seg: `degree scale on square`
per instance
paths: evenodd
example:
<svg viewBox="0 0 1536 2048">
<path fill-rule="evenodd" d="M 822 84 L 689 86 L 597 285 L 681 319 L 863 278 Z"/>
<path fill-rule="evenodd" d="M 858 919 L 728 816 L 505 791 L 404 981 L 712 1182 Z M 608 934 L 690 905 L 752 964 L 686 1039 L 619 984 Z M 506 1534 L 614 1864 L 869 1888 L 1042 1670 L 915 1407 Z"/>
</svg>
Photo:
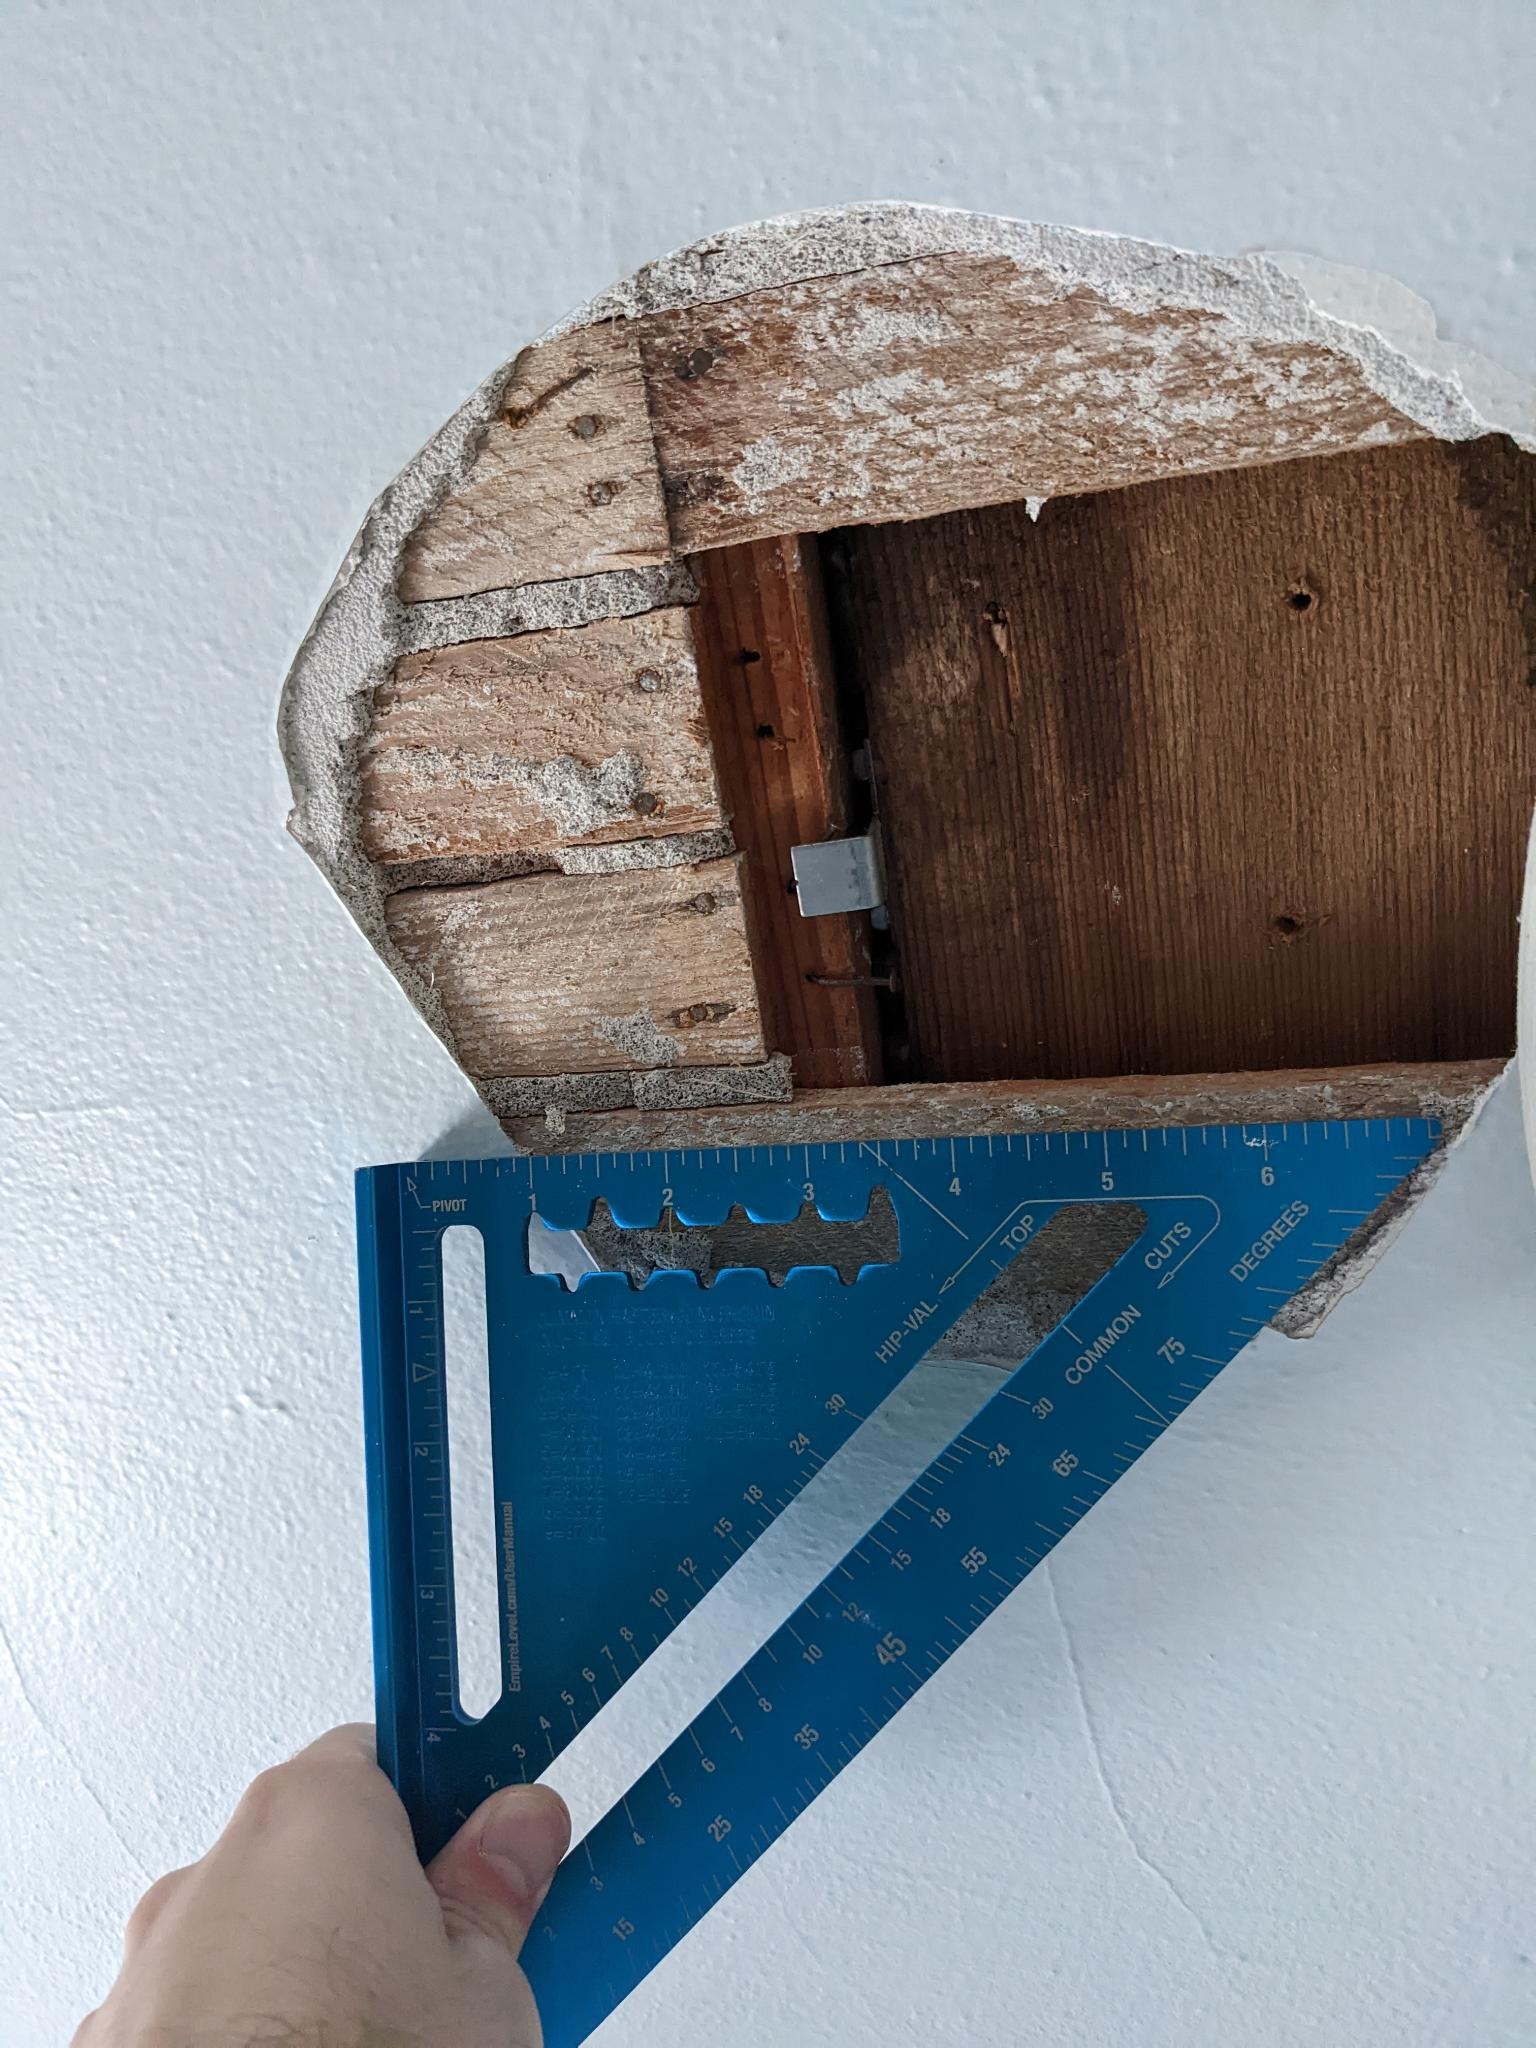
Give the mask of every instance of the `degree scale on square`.
<svg viewBox="0 0 1536 2048">
<path fill-rule="evenodd" d="M 1076 1204 L 1126 1203 L 1145 1220 L 1132 1244 L 982 1405 L 967 1425 L 567 1857 L 523 1951 L 550 2048 L 574 2048 L 612 2011 L 1273 1316 L 1330 1261 L 1439 1146 L 1440 1124 L 1418 1117 L 706 1151 L 549 1157 L 372 1168 L 357 1176 L 374 1623 L 380 1750 L 429 1857 L 494 1784 L 537 1776 L 922 1357 L 1055 1215 Z M 469 1224 L 484 1238 L 503 1696 L 479 1721 L 464 1715 L 458 1696 L 443 1343 L 442 1236 Z M 560 1271 L 532 1270 L 528 1237 L 582 1231 L 600 1199 L 620 1229 L 718 1223 L 738 1205 L 754 1223 L 862 1219 L 883 1189 L 900 1231 L 897 1257 L 845 1279 L 832 1267 L 797 1267 L 776 1285 L 763 1270 L 656 1271 L 642 1285 L 572 1255 Z"/>
</svg>

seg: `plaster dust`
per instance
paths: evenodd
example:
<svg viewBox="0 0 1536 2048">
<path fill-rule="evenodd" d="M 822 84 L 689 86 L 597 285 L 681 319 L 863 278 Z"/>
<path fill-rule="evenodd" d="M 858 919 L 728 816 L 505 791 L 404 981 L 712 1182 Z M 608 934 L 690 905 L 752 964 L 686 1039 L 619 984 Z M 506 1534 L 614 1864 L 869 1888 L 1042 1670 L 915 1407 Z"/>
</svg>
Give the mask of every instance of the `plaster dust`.
<svg viewBox="0 0 1536 2048">
<path fill-rule="evenodd" d="M 750 1066 L 671 1066 L 630 1071 L 585 1072 L 558 1076 L 511 1076 L 490 1078 L 480 1085 L 489 1110 L 504 1123 L 535 1116 L 544 1120 L 544 1137 L 568 1138 L 567 1113 L 692 1110 L 746 1104 L 788 1104 L 792 1095 L 790 1063 L 784 1055 Z M 649 1029 L 634 1028 L 624 1048 L 643 1058 L 642 1045 L 652 1043 Z M 656 1037 L 676 1060 L 676 1049 L 657 1031 Z M 537 1143 L 539 1133 L 529 1130 L 523 1139 L 531 1147 Z M 593 1143 L 599 1133 L 587 1130 L 582 1141 Z M 562 1112 L 551 1124 L 550 1109 Z"/>
<path fill-rule="evenodd" d="M 614 815 L 632 807 L 633 795 L 640 786 L 644 763 L 634 752 L 622 751 L 590 765 L 566 754 L 543 762 L 514 756 L 492 747 L 463 746 L 416 745 L 402 752 L 392 771 L 409 790 L 432 790 L 444 776 L 450 776 L 467 788 L 483 792 L 511 783 L 538 797 L 556 815 L 563 828 L 578 832 L 611 822 Z M 565 815 L 576 821 L 566 827 Z"/>
<path fill-rule="evenodd" d="M 607 277 L 712 225 L 871 189 L 1116 225 L 1202 248 L 1296 245 L 1395 272 L 1431 292 L 1448 331 L 1536 370 L 1529 105 L 1536 96 L 1536 17 L 1529 8 L 1351 0 L 1299 9 L 974 0 L 970 7 L 698 3 L 671 37 L 651 9 L 351 0 L 266 8 L 71 3 L 3 11 L 9 374 L 0 379 L 6 732 L 0 1341 L 0 2032 L 5 2048 L 62 2048 L 117 1971 L 124 1918 L 151 1878 L 203 1856 L 248 1780 L 331 1723 L 372 1712 L 350 1170 L 366 1161 L 506 1153 L 497 1126 L 281 824 L 287 796 L 271 742 L 273 689 L 372 493 L 487 366 Z M 751 2048 L 1526 2048 L 1536 2028 L 1529 1902 L 1536 1887 L 1533 1201 L 1514 1093 L 1503 1087 L 1372 1276 L 1306 1345 L 1264 1335 L 919 1697 L 596 2038 L 591 2048 L 717 2048 L 749 2014 Z M 686 1645 L 646 1712 L 572 1763 L 566 1789 L 589 1812 L 613 1774 L 682 1724 L 687 1697 L 792 1608 L 804 1573 L 870 1525 L 991 1373 L 920 1371 L 882 1415 L 866 1461 Z"/>
<path fill-rule="evenodd" d="M 659 1030 L 648 1012 L 640 1010 L 621 1016 L 598 1019 L 595 1027 L 601 1036 L 625 1054 L 636 1068 L 676 1065 L 679 1057 L 678 1047 Z"/>
<path fill-rule="evenodd" d="M 401 653 L 424 652 L 470 641 L 587 625 L 697 601 L 697 589 L 685 563 L 673 563 L 496 590 L 450 599 L 427 600 L 400 607 L 394 625 Z"/>
<path fill-rule="evenodd" d="M 598 830 L 633 813 L 646 779 L 645 761 L 635 752 L 626 750 L 603 758 L 591 766 L 567 754 L 546 762 L 513 762 L 506 765 L 505 778 L 510 780 L 552 816 L 563 833 L 574 838 Z"/>
<path fill-rule="evenodd" d="M 1396 1241 L 1413 1212 L 1441 1177 L 1454 1151 L 1464 1142 L 1500 1085 L 1509 1082 L 1516 1068 L 1513 1061 L 1500 1077 L 1473 1097 L 1437 1105 L 1426 1100 L 1422 1114 L 1442 1117 L 1447 1141 L 1417 1166 L 1403 1183 L 1279 1310 L 1271 1320 L 1271 1327 L 1290 1338 L 1311 1338 L 1346 1295 L 1359 1288 Z"/>
</svg>

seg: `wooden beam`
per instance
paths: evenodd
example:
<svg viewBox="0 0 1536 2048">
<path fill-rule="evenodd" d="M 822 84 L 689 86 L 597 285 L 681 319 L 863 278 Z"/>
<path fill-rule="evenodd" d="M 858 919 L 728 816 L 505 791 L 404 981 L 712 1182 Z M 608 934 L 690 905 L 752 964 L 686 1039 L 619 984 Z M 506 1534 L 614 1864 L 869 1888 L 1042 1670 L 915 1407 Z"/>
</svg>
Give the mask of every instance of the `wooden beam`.
<svg viewBox="0 0 1536 2048">
<path fill-rule="evenodd" d="M 473 1078 L 760 1062 L 765 1051 L 746 933 L 738 863 L 733 857 L 689 867 L 637 869 L 602 875 L 544 874 L 484 885 L 408 890 L 389 897 L 385 907 L 390 937 L 407 963 L 428 978 L 443 1010 L 456 1055 Z"/>
<path fill-rule="evenodd" d="M 843 835 L 849 830 L 849 779 L 838 727 L 819 562 L 813 544 L 793 538 L 759 542 L 696 557 L 690 564 L 701 593 L 696 623 L 700 677 L 725 809 L 743 858 L 768 1042 L 791 1058 L 796 1087 L 855 1086 L 880 1079 L 879 1033 L 872 987 L 868 915 L 803 918 L 793 886 L 790 847 Z"/>
<path fill-rule="evenodd" d="M 622 1110 L 570 1117 L 558 1141 L 537 1118 L 506 1118 L 503 1125 L 514 1141 L 536 1151 L 653 1150 L 721 1146 L 812 1145 L 1107 1130 L 1128 1130 L 1426 1115 L 1443 1121 L 1448 1136 L 1458 1130 L 1508 1065 L 1504 1059 L 1310 1070 L 1180 1076 L 1134 1075 L 1071 1081 L 1021 1081 L 938 1085 L 910 1084 L 806 1092 L 787 1104 L 658 1111 Z"/>
<path fill-rule="evenodd" d="M 1473 1058 L 1506 1054 L 1514 1044 L 1514 957 L 1521 851 L 1536 789 L 1536 729 L 1531 598 L 1536 579 L 1536 460 L 1495 438 L 1457 445 L 1432 442 L 1144 486 L 1046 505 L 1037 522 L 1019 505 L 846 533 L 833 544 L 869 721 L 911 1052 L 895 1079 L 969 1081 Z"/>
<path fill-rule="evenodd" d="M 529 347 L 517 358 L 497 416 L 486 429 L 467 478 L 454 484 L 413 533 L 403 552 L 397 587 L 403 603 L 450 598 L 507 586 L 588 575 L 668 560 L 671 545 L 632 330 L 622 323 L 601 323 Z"/>
<path fill-rule="evenodd" d="M 1222 313 L 1167 303 L 1132 312 L 1083 285 L 999 255 L 949 254 L 824 276 L 647 317 L 635 323 L 675 544 L 686 551 L 864 521 L 903 520 L 1011 500 L 1101 491 L 1152 478 L 1218 470 L 1419 437 L 1421 429 L 1372 390 L 1353 361 L 1320 344 L 1266 338 Z"/>
<path fill-rule="evenodd" d="M 688 611 L 676 608 L 566 630 L 473 641 L 403 658 L 376 692 L 361 761 L 361 835 L 364 851 L 377 863 L 542 850 L 683 833 L 721 825 L 722 816 L 701 704 Z"/>
</svg>

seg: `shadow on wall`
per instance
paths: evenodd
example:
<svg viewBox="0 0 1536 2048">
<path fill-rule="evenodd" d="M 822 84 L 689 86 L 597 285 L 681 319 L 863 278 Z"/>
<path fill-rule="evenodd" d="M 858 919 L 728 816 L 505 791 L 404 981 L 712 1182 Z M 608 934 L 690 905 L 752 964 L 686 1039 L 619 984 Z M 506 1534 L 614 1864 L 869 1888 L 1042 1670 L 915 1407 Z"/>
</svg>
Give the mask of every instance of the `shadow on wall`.
<svg viewBox="0 0 1536 2048">
<path fill-rule="evenodd" d="M 455 1160 L 513 1156 L 516 1151 L 488 1109 L 478 1103 L 452 1122 L 421 1155 L 424 1160 Z"/>
</svg>

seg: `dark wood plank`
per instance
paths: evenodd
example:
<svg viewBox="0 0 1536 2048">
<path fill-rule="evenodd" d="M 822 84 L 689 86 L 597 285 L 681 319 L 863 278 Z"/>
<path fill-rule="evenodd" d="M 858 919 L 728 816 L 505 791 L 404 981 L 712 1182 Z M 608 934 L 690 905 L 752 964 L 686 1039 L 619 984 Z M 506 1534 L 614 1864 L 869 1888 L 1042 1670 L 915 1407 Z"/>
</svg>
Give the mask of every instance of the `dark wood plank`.
<svg viewBox="0 0 1536 2048">
<path fill-rule="evenodd" d="M 845 532 L 827 545 L 856 683 L 866 696 L 909 1030 L 891 1079 L 953 1081 L 1202 1071 L 1491 1057 L 1512 1048 L 1517 885 L 1535 785 L 1536 461 L 1498 439 L 1457 446 L 1427 443 L 1154 484 L 1046 505 L 1037 524 L 1020 505 Z"/>
<path fill-rule="evenodd" d="M 879 1081 L 879 1029 L 873 1001 L 868 916 L 803 918 L 793 889 L 790 846 L 841 835 L 849 829 L 849 773 L 840 743 L 819 565 L 813 544 L 790 537 L 722 549 L 691 560 L 701 597 L 695 613 L 696 656 L 723 807 L 743 855 L 753 953 L 769 1049 L 790 1054 L 796 1087 L 825 1088 Z"/>
</svg>

